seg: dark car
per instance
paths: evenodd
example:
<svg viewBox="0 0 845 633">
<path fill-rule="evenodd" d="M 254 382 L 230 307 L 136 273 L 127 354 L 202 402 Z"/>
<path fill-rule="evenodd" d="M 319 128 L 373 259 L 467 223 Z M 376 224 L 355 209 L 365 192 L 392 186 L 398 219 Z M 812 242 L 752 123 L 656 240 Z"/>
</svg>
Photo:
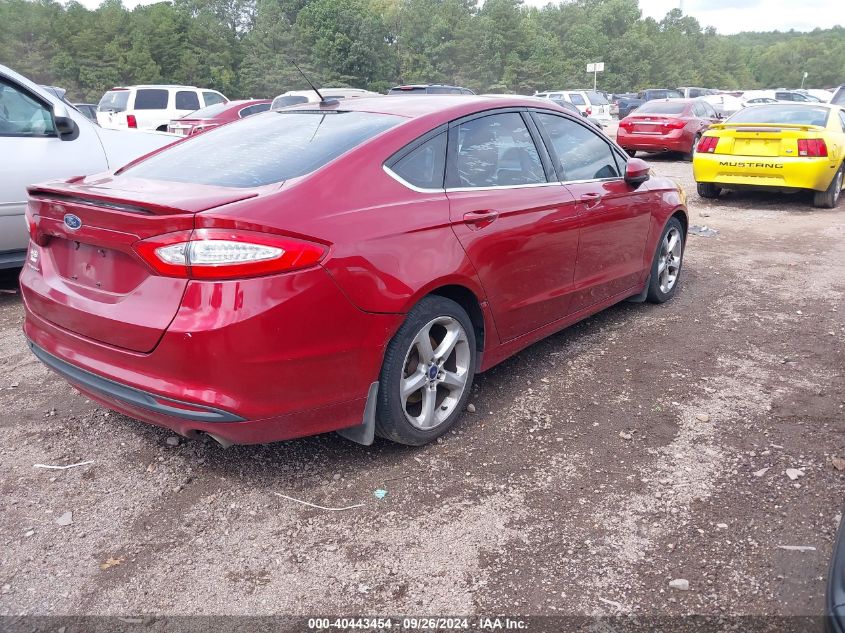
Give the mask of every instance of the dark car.
<svg viewBox="0 0 845 633">
<path fill-rule="evenodd" d="M 405 85 L 393 87 L 388 91 L 387 95 L 420 95 L 424 94 L 435 95 L 473 95 L 477 93 L 467 88 L 456 86 L 440 84 L 427 84 L 425 85 Z"/>
<path fill-rule="evenodd" d="M 701 99 L 662 99 L 646 102 L 631 114 L 620 121 L 617 134 L 617 142 L 631 156 L 635 156 L 637 151 L 656 152 L 672 151 L 681 153 L 690 161 L 703 133 L 714 123 L 719 121 L 720 117 L 709 103 Z"/>
<path fill-rule="evenodd" d="M 638 92 L 636 98 L 631 98 L 619 99 L 618 104 L 619 109 L 618 114 L 620 120 L 624 118 L 644 103 L 652 100 L 661 99 L 683 98 L 682 94 L 676 90 L 670 89 L 649 89 Z"/>
<path fill-rule="evenodd" d="M 661 303 L 671 299 L 679 285 L 688 218 L 683 190 L 672 180 L 655 175 L 644 161 L 630 157 L 592 125 L 539 99 L 460 96 L 428 96 L 387 99 L 381 96 L 310 104 L 259 114 L 195 135 L 114 172 L 32 187 L 29 203 L 30 248 L 20 282 L 26 313 L 24 329 L 33 353 L 87 395 L 113 409 L 193 438 L 206 434 L 224 444 L 268 442 L 338 430 L 354 441 L 371 444 L 374 433 L 398 443 L 421 445 L 447 433 L 466 409 L 474 377 L 537 341 L 625 299 Z"/>
<path fill-rule="evenodd" d="M 187 136 L 206 131 L 214 127 L 253 115 L 268 111 L 271 107 L 272 101 L 267 99 L 254 99 L 250 100 L 240 100 L 214 104 L 195 111 L 178 119 L 171 120 L 166 131 L 172 133 Z"/>
<path fill-rule="evenodd" d="M 77 110 L 87 118 L 93 122 L 97 123 L 97 104 L 80 103 L 76 103 L 72 104 Z"/>
<path fill-rule="evenodd" d="M 826 632 L 831 633 L 845 633 L 845 514 L 840 522 L 840 524 L 831 559 L 826 596 Z"/>
</svg>

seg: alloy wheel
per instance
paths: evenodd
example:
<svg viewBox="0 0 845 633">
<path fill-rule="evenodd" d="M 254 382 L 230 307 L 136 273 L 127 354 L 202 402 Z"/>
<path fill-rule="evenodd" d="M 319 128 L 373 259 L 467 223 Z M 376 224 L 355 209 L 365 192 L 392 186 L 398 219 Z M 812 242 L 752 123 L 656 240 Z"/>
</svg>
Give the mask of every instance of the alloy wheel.
<svg viewBox="0 0 845 633">
<path fill-rule="evenodd" d="M 680 270 L 682 254 L 682 237 L 680 232 L 677 228 L 673 227 L 666 233 L 661 244 L 660 253 L 658 263 L 658 280 L 661 293 L 667 293 L 674 287 Z"/>
<path fill-rule="evenodd" d="M 460 322 L 448 315 L 433 319 L 424 325 L 413 340 L 405 357 L 399 391 L 404 414 L 411 425 L 420 430 L 430 430 L 445 422 L 458 405 L 467 385 L 472 357 L 467 334 Z"/>
</svg>

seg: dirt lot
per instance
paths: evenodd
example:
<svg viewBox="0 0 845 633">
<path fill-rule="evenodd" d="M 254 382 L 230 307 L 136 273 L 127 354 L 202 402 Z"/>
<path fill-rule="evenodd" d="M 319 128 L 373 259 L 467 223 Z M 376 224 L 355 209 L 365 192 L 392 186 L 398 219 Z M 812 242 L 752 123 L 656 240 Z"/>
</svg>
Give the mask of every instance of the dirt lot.
<svg viewBox="0 0 845 633">
<path fill-rule="evenodd" d="M 172 434 L 96 407 L 39 364 L 26 349 L 21 331 L 23 312 L 19 294 L 0 294 L 0 614 L 494 614 L 820 614 L 827 566 L 845 481 L 830 459 L 845 455 L 843 424 L 845 401 L 845 202 L 835 211 L 813 209 L 809 197 L 742 194 L 705 202 L 696 196 L 690 165 L 670 156 L 649 157 L 658 172 L 678 178 L 687 189 L 692 223 L 718 228 L 717 237 L 689 237 L 681 290 L 675 300 L 662 306 L 622 304 L 529 349 L 477 379 L 472 400 L 476 408 L 448 438 L 422 449 L 404 448 L 379 441 L 367 449 L 331 435 L 265 446 L 222 448 L 193 441 L 169 445 Z M 365 505 L 336 513 L 310 508 L 272 493 L 330 506 Z M 92 464 L 66 470 L 34 469 L 33 464 L 68 464 L 90 460 Z M 669 588 L 674 579 L 689 580 L 688 592 Z M 814 547 L 808 551 L 780 550 L 781 545 Z M 793 482 L 786 469 L 805 473 Z"/>
</svg>

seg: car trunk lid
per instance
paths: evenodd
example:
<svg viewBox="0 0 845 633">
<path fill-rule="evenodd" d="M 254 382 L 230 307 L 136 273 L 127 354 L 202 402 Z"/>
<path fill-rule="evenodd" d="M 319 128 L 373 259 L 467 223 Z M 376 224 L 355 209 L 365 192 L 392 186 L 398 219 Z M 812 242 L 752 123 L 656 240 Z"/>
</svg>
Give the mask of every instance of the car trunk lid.
<svg viewBox="0 0 845 633">
<path fill-rule="evenodd" d="M 110 177 L 102 182 L 57 184 L 30 188 L 29 212 L 35 224 L 36 243 L 31 249 L 30 264 L 41 270 L 27 299 L 31 311 L 53 324 L 90 339 L 136 352 L 152 351 L 178 310 L 187 283 L 187 279 L 158 276 L 132 248 L 138 241 L 167 233 L 193 230 L 195 213 L 256 195 L 253 191 L 201 187 L 207 195 L 199 195 L 194 185 L 189 196 L 172 183 L 120 179 L 122 189 L 118 189 Z"/>
<path fill-rule="evenodd" d="M 743 156 L 766 157 L 799 157 L 798 140 L 819 138 L 825 129 L 818 126 L 795 124 L 756 124 L 724 123 L 710 127 L 719 132 L 720 141 L 716 153 Z"/>
</svg>

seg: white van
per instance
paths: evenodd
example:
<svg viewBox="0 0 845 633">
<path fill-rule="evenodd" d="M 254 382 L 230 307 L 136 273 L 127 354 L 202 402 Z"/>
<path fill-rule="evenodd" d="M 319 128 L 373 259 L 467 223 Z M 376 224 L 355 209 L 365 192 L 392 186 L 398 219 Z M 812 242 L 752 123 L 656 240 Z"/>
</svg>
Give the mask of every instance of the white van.
<svg viewBox="0 0 845 633">
<path fill-rule="evenodd" d="M 579 111 L 585 114 L 589 117 L 597 120 L 604 125 L 608 124 L 612 121 L 611 110 L 611 106 L 608 100 L 600 93 L 592 90 L 555 90 L 535 93 L 534 96 L 553 100 L 558 100 L 562 99 L 571 103 L 577 107 Z"/>
<path fill-rule="evenodd" d="M 298 90 L 286 92 L 274 98 L 271 107 L 272 110 L 293 105 L 308 103 L 318 103 L 320 100 L 317 94 L 314 90 Z M 326 87 L 324 88 L 319 88 L 320 93 L 327 100 L 331 99 L 340 100 L 349 98 L 383 96 L 379 93 L 369 91 L 364 89 L 350 88 L 336 88 Z"/>
<path fill-rule="evenodd" d="M 167 127 L 170 121 L 207 106 L 227 102 L 227 98 L 219 92 L 190 86 L 166 85 L 140 85 L 134 86 L 111 88 L 101 99 L 97 107 L 97 122 L 104 128 L 116 129 L 135 128 L 145 130 L 167 131 Z"/>
</svg>

